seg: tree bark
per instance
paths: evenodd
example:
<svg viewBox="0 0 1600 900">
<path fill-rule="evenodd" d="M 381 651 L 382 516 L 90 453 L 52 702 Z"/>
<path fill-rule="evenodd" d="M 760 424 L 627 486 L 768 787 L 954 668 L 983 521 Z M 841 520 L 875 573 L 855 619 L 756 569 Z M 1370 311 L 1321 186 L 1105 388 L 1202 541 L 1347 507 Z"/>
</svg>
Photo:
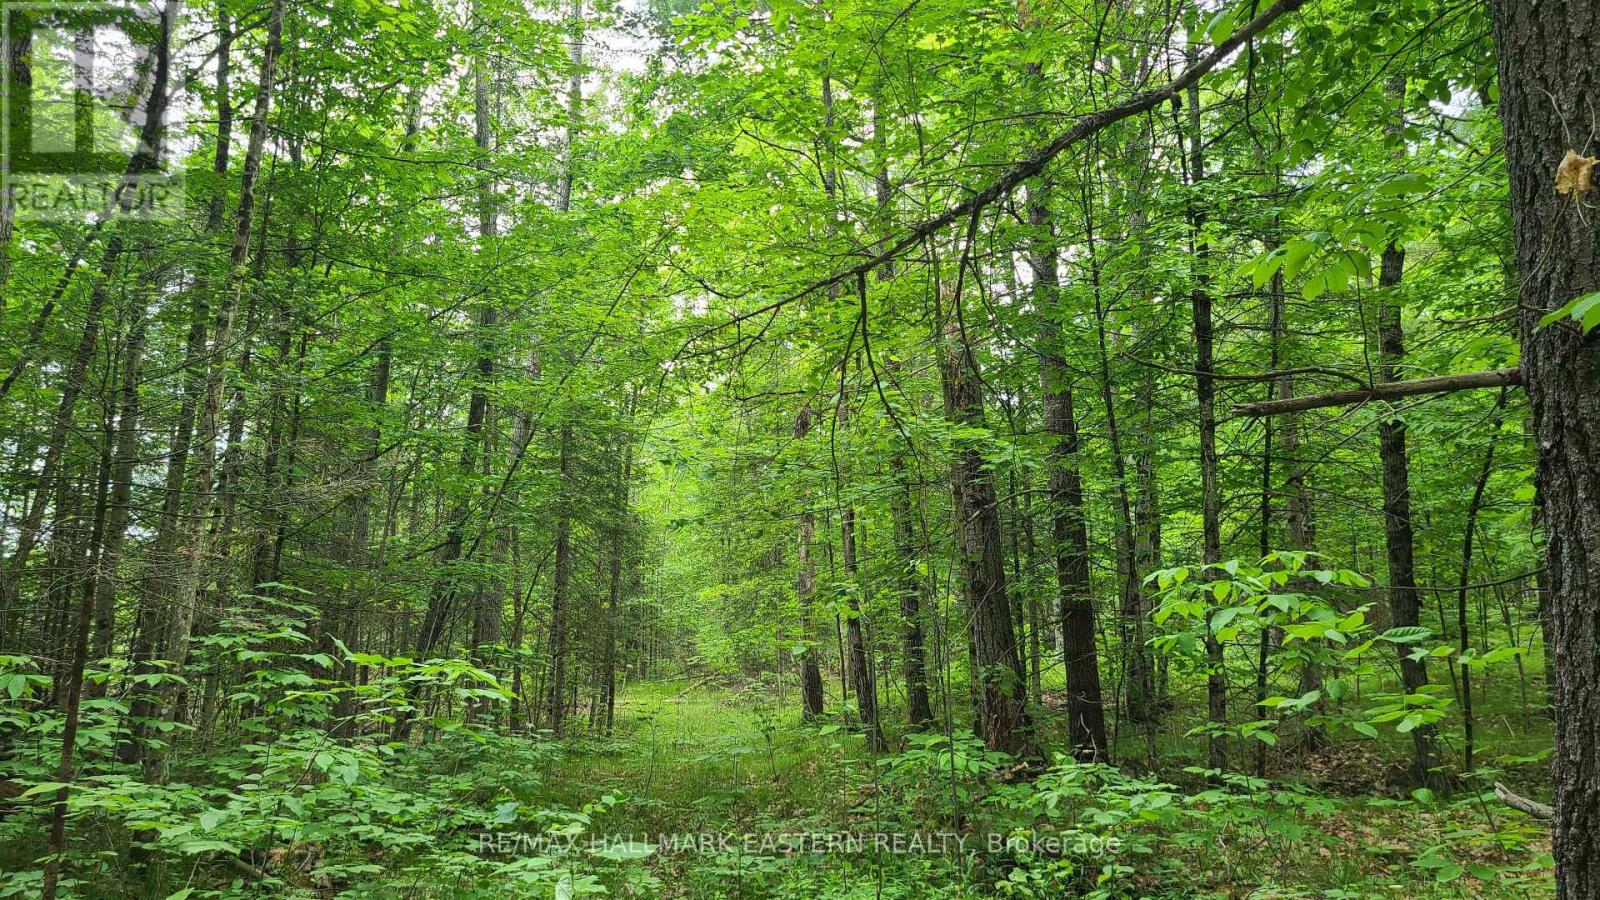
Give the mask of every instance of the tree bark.
<svg viewBox="0 0 1600 900">
<path fill-rule="evenodd" d="M 900 602 L 902 658 L 902 675 L 906 684 L 908 722 L 914 728 L 926 728 L 934 722 L 927 681 L 926 649 L 921 606 L 925 581 L 918 571 L 922 562 L 913 514 L 914 490 L 905 457 L 906 449 L 897 445 L 890 464 L 894 484 L 890 500 L 897 560 L 897 575 L 895 582 Z"/>
<path fill-rule="evenodd" d="M 1391 622 L 1394 627 L 1420 626 L 1420 598 L 1416 581 L 1409 487 L 1409 464 L 1406 446 L 1406 423 L 1397 416 L 1388 415 L 1378 424 Z M 1404 361 L 1404 335 L 1398 290 L 1403 278 L 1405 252 L 1393 240 L 1382 253 L 1379 286 L 1378 334 L 1380 357 L 1380 378 L 1387 383 L 1397 381 Z M 1431 784 L 1436 779 L 1432 770 L 1438 765 L 1434 729 L 1430 724 L 1412 729 L 1413 754 L 1412 775 L 1418 784 Z M 1424 661 L 1409 659 L 1411 648 L 1401 643 L 1397 647 L 1403 687 L 1407 694 L 1416 694 L 1429 683 Z M 1398 107 L 1406 94 L 1404 76 L 1397 76 L 1386 87 Z"/>
<path fill-rule="evenodd" d="M 1517 260 L 1520 274 L 1521 357 L 1539 452 L 1537 481 L 1547 548 L 1549 646 L 1556 728 L 1554 761 L 1556 894 L 1560 900 L 1593 900 L 1600 892 L 1600 662 L 1600 464 L 1600 331 L 1583 335 L 1568 321 L 1540 328 L 1541 316 L 1600 286 L 1600 222 L 1591 209 L 1595 197 L 1558 194 L 1552 186 L 1556 167 L 1568 151 L 1600 157 L 1591 126 L 1591 106 L 1600 93 L 1600 43 L 1593 39 L 1593 4 L 1587 0 L 1493 0 L 1492 7 Z"/>
<path fill-rule="evenodd" d="M 978 447 L 957 446 L 950 466 L 956 550 L 965 593 L 970 645 L 975 668 L 971 676 L 978 685 L 978 719 L 986 746 L 1018 756 L 1033 755 L 1036 746 L 1026 707 L 1026 677 L 1017 645 L 1007 588 L 997 498 L 992 475 Z M 980 428 L 984 426 L 982 384 L 975 355 L 957 317 L 952 318 L 942 334 L 944 407 L 947 420 L 959 427 Z"/>
<path fill-rule="evenodd" d="M 1035 230 L 1028 258 L 1033 277 L 1034 299 L 1039 318 L 1040 380 L 1045 430 L 1052 440 L 1047 463 L 1053 555 L 1066 682 L 1069 738 L 1075 757 L 1087 760 L 1109 761 L 1096 642 L 1096 613 L 1090 580 L 1088 534 L 1079 457 L 1080 449 L 1071 374 L 1063 356 L 1063 340 L 1059 323 L 1068 313 L 1060 292 L 1059 256 L 1054 239 L 1054 226 L 1045 190 L 1041 185 L 1029 196 L 1029 221 Z"/>
<path fill-rule="evenodd" d="M 565 693 L 567 681 L 567 619 L 572 561 L 571 542 L 570 491 L 572 427 L 564 424 L 559 433 L 558 464 L 558 504 L 550 627 L 550 654 L 551 658 L 549 703 L 547 713 L 551 730 L 557 738 L 564 736 L 565 720 Z"/>
<path fill-rule="evenodd" d="M 139 457 L 140 381 L 144 340 L 147 332 L 146 305 L 142 297 L 133 310 L 134 322 L 124 348 L 122 382 L 117 401 L 116 445 L 110 476 L 110 493 L 101 554 L 96 570 L 100 580 L 95 590 L 93 658 L 102 659 L 114 652 L 116 581 L 131 512 L 134 475 Z M 92 687 L 92 693 L 99 695 L 104 683 Z"/>
<path fill-rule="evenodd" d="M 796 598 L 800 608 L 802 656 L 800 661 L 803 715 L 807 720 L 819 718 L 824 711 L 824 692 L 811 614 L 816 588 L 816 567 L 812 554 L 815 532 L 815 517 L 807 497 L 803 502 L 800 515 L 797 557 Z M 812 410 L 808 404 L 802 408 L 795 421 L 793 433 L 797 446 L 810 431 Z"/>
<path fill-rule="evenodd" d="M 879 719 L 875 681 L 872 670 L 871 659 L 864 634 L 861 598 L 866 589 L 859 571 L 857 525 L 854 508 L 846 504 L 841 513 L 842 556 L 849 588 L 849 619 L 846 627 L 851 680 L 856 696 L 862 727 L 866 735 L 868 751 L 881 752 L 887 749 Z"/>
<path fill-rule="evenodd" d="M 1209 290 L 1209 244 L 1204 235 L 1206 211 L 1190 200 L 1190 218 L 1194 266 L 1195 283 L 1191 295 L 1192 329 L 1196 347 L 1195 379 L 1198 417 L 1202 520 L 1202 562 L 1209 566 L 1221 563 L 1221 497 L 1218 482 L 1218 459 L 1216 445 L 1216 427 L 1212 300 Z M 1207 660 L 1207 697 L 1208 717 L 1213 730 L 1207 734 L 1208 766 L 1218 772 L 1227 768 L 1226 736 L 1221 731 L 1227 723 L 1225 652 L 1208 613 L 1204 628 L 1204 644 Z M 1206 178 L 1198 83 L 1188 87 L 1188 172 L 1191 189 Z M 1199 55 L 1193 43 L 1187 53 L 1192 67 Z"/>
</svg>

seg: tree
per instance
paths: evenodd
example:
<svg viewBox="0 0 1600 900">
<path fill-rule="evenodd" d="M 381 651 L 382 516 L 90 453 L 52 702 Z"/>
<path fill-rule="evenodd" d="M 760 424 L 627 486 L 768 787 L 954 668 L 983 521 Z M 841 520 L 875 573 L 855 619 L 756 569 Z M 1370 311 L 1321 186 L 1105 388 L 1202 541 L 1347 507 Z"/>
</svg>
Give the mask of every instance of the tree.
<svg viewBox="0 0 1600 900">
<path fill-rule="evenodd" d="M 1583 159 L 1595 148 L 1574 146 L 1574 124 L 1583 120 L 1584 100 L 1600 89 L 1600 47 L 1584 36 L 1584 4 L 1568 2 L 1528 4 L 1497 0 L 1492 5 L 1499 70 L 1500 113 L 1504 124 L 1520 290 L 1518 302 L 1523 369 L 1539 451 L 1538 483 L 1549 582 L 1547 643 L 1552 652 L 1553 697 L 1556 719 L 1554 842 L 1557 867 L 1557 895 L 1565 900 L 1600 894 L 1600 783 L 1594 756 L 1600 752 L 1600 712 L 1588 701 L 1600 688 L 1592 661 L 1600 655 L 1592 623 L 1600 612 L 1600 509 L 1589 499 L 1600 495 L 1600 477 L 1591 462 L 1600 439 L 1600 339 L 1569 322 L 1542 325 L 1543 316 L 1594 290 L 1600 279 L 1600 223 L 1583 212 L 1587 181 L 1564 185 L 1555 179 L 1569 151 Z"/>
</svg>

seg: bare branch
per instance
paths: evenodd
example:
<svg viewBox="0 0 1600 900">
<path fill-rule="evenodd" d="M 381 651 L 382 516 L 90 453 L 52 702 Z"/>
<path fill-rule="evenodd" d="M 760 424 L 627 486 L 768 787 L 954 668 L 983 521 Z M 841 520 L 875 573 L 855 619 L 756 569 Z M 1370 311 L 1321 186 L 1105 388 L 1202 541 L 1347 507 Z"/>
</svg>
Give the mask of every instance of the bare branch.
<svg viewBox="0 0 1600 900">
<path fill-rule="evenodd" d="M 1554 809 L 1550 806 L 1515 794 L 1502 783 L 1496 782 L 1494 787 L 1497 797 L 1508 806 L 1541 820 L 1549 820 L 1554 818 Z"/>
<path fill-rule="evenodd" d="M 1391 400 L 1418 395 L 1448 393 L 1466 390 L 1520 386 L 1523 378 L 1518 368 L 1431 377 L 1413 380 L 1390 382 L 1356 389 L 1285 399 L 1235 405 L 1232 409 L 1233 415 L 1255 418 L 1301 412 L 1320 408 L 1353 405 L 1376 400 Z"/>
</svg>

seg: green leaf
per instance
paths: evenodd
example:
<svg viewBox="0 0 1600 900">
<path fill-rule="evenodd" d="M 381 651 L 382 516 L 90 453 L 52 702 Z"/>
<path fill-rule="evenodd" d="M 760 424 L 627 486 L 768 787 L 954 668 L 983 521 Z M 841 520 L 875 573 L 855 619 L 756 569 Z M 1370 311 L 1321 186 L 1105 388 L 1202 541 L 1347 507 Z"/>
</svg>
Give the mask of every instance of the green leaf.
<svg viewBox="0 0 1600 900">
<path fill-rule="evenodd" d="M 1285 280 L 1291 281 L 1299 275 L 1311 254 L 1316 248 L 1315 244 L 1307 240 L 1296 240 L 1288 243 L 1284 254 L 1283 273 Z"/>
<path fill-rule="evenodd" d="M 1236 30 L 1238 15 L 1240 8 L 1224 9 L 1212 16 L 1205 28 L 1205 33 L 1209 42 L 1215 45 L 1225 42 Z"/>
<path fill-rule="evenodd" d="M 1586 334 L 1600 326 L 1600 291 L 1595 291 L 1578 297 L 1556 310 L 1542 317 L 1538 323 L 1541 329 L 1569 317 L 1578 324 L 1582 332 Z"/>
</svg>

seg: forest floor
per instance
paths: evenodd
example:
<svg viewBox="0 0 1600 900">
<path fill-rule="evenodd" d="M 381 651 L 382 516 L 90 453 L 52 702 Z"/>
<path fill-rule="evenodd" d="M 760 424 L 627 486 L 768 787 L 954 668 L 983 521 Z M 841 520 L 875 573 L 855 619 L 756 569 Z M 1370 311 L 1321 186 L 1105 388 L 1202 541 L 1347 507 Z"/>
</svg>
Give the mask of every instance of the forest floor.
<svg viewBox="0 0 1600 900">
<path fill-rule="evenodd" d="M 1119 802 L 1093 796 L 1061 804 L 1061 829 L 1076 815 L 1102 836 L 1121 836 L 1109 851 L 1093 843 L 1047 865 L 1048 847 L 1033 855 L 1003 836 L 1046 833 L 1048 828 L 1019 828 L 1039 806 L 1021 783 L 1007 785 L 1004 773 L 950 772 L 914 751 L 873 761 L 860 737 L 835 723 L 804 725 L 791 712 L 792 698 L 757 687 L 734 688 L 678 679 L 631 684 L 619 700 L 615 737 L 578 739 L 548 770 L 540 802 L 575 809 L 607 795 L 619 799 L 593 815 L 584 839 L 615 848 L 631 841 L 651 876 L 634 887 L 666 897 L 1050 897 L 1065 882 L 1108 896 L 1320 897 L 1536 897 L 1549 893 L 1548 839 L 1542 825 L 1481 800 L 1475 787 L 1446 800 L 1394 791 L 1391 775 L 1403 769 L 1404 743 L 1342 742 L 1334 750 L 1292 762 L 1276 748 L 1269 753 L 1269 782 L 1243 780 L 1244 791 L 1208 791 L 1203 780 L 1178 768 L 1158 773 L 1169 794 L 1141 784 L 1103 785 Z M 1480 730 L 1488 779 L 1538 782 L 1543 766 L 1521 748 L 1548 747 L 1548 724 L 1522 727 L 1516 712 L 1489 705 Z M 860 844 L 822 844 L 837 835 L 866 835 Z M 925 843 L 894 846 L 895 835 L 924 835 Z M 1018 877 L 1052 867 L 1049 878 Z M 1291 781 L 1272 771 L 1298 769 Z M 1144 743 L 1130 734 L 1124 745 Z"/>
<path fill-rule="evenodd" d="M 1546 826 L 1497 804 L 1488 789 L 1496 779 L 1543 797 L 1548 720 L 1522 717 L 1515 682 L 1492 683 L 1480 706 L 1480 775 L 1448 797 L 1409 792 L 1392 782 L 1407 754 L 1407 737 L 1386 732 L 1380 741 L 1344 737 L 1326 752 L 1305 758 L 1282 746 L 1269 747 L 1267 779 L 1229 775 L 1213 782 L 1182 753 L 1199 718 L 1196 698 L 1179 697 L 1156 734 L 1161 770 L 1138 772 L 1148 737 L 1125 729 L 1115 750 L 1125 769 L 1057 762 L 1025 768 L 965 735 L 888 733 L 891 752 L 873 755 L 834 706 L 825 721 L 802 723 L 794 691 L 768 684 L 681 677 L 625 685 L 610 737 L 572 721 L 577 734 L 562 741 L 440 724 L 406 750 L 378 743 L 333 749 L 317 731 L 269 730 L 242 744 L 210 748 L 153 785 L 101 755 L 77 786 L 67 888 L 74 897 L 201 900 L 205 898 L 557 898 L 596 896 L 738 900 L 839 898 L 1140 897 L 1364 898 L 1545 897 L 1553 892 Z M 43 804 L 0 809 L 0 898 L 37 896 Z M 42 759 L 29 782 L 47 783 L 50 763 Z M 52 745 L 49 727 L 40 728 L 39 753 Z M 153 842 L 142 865 L 132 843 Z M 1249 768 L 1240 746 L 1234 768 Z M 110 719 L 88 731 L 110 733 Z M 1060 717 L 1040 716 L 1052 731 Z"/>
</svg>

